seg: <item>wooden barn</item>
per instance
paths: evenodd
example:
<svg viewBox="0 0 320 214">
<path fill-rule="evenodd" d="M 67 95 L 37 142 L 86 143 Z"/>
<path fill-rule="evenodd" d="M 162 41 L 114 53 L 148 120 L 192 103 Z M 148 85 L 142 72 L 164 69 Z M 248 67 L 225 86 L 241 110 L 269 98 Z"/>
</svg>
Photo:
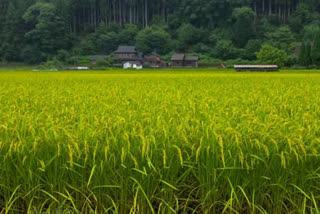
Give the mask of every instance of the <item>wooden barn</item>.
<svg viewBox="0 0 320 214">
<path fill-rule="evenodd" d="M 184 59 L 185 55 L 183 54 L 174 54 L 171 58 L 171 67 L 183 67 L 184 65 Z"/>
<path fill-rule="evenodd" d="M 198 68 L 199 64 L 198 65 L 199 57 L 197 56 L 187 56 L 184 54 L 174 54 L 171 58 L 171 67 L 189 67 Z"/>
<path fill-rule="evenodd" d="M 145 57 L 146 63 L 148 63 L 150 66 L 150 68 L 165 68 L 167 67 L 167 63 L 161 60 L 160 55 L 155 52 L 153 52 Z"/>
<path fill-rule="evenodd" d="M 189 67 L 198 68 L 198 64 L 199 58 L 198 56 L 185 56 L 184 65 L 184 67 Z"/>
</svg>

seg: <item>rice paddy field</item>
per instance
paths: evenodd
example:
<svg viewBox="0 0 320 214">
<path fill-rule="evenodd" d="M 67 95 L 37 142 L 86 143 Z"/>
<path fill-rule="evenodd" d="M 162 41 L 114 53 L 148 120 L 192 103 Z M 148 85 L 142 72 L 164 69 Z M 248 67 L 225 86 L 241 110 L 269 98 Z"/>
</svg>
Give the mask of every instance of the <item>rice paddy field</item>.
<svg viewBox="0 0 320 214">
<path fill-rule="evenodd" d="M 320 213 L 320 73 L 314 72 L 246 73 L 220 72 L 209 70 L 150 71 L 68 72 L 2 71 L 0 73 L 0 213 L 135 213 L 139 214 L 208 213 L 270 213 L 274 214 L 291 213 Z"/>
</svg>

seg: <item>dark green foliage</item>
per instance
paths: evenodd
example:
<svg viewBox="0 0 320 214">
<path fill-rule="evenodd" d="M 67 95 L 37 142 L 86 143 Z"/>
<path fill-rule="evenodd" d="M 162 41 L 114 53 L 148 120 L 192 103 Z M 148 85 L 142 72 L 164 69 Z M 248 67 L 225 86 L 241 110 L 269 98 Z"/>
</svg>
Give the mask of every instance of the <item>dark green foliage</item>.
<svg viewBox="0 0 320 214">
<path fill-rule="evenodd" d="M 190 46 L 195 44 L 198 43 L 201 37 L 201 33 L 199 29 L 190 24 L 186 24 L 184 23 L 178 28 L 177 33 L 179 49 L 183 51 L 187 50 Z"/>
<path fill-rule="evenodd" d="M 297 7 L 296 11 L 289 19 L 289 25 L 293 32 L 298 33 L 300 33 L 303 29 L 304 26 L 308 25 L 317 21 L 319 21 L 319 15 L 317 11 L 315 11 L 315 5 L 319 3 L 310 4 L 306 3 L 300 3 Z"/>
<path fill-rule="evenodd" d="M 148 0 L 52 0 L 1 0 L 0 5 L 0 60 L 7 61 L 17 61 L 40 62 L 50 59 L 54 56 L 62 57 L 58 50 L 64 50 L 73 55 L 94 55 L 98 54 L 109 55 L 120 45 L 136 45 L 142 51 L 146 53 L 156 50 L 161 54 L 166 54 L 170 52 L 196 53 L 222 59 L 233 59 L 240 58 L 248 60 L 256 60 L 255 54 L 260 48 L 263 43 L 269 44 L 291 55 L 297 42 L 301 42 L 303 38 L 313 41 L 314 37 L 320 26 L 320 3 L 316 0 L 265 1 L 242 0 L 169 0 L 154 1 Z M 37 55 L 27 59 L 24 54 L 28 52 Z"/>
<path fill-rule="evenodd" d="M 21 60 L 20 55 L 21 49 L 23 48 L 24 42 L 24 34 L 23 30 L 25 26 L 24 25 L 21 15 L 20 10 L 14 5 L 13 1 L 10 1 L 8 8 L 6 13 L 5 20 L 3 27 L 3 35 L 0 36 L 1 41 L 0 46 L 0 51 L 2 54 L 4 59 L 10 61 L 16 61 Z"/>
<path fill-rule="evenodd" d="M 98 59 L 96 63 L 96 66 L 99 67 L 105 67 L 109 66 L 109 62 L 107 60 L 103 59 Z"/>
<path fill-rule="evenodd" d="M 225 60 L 229 59 L 233 59 L 236 58 L 237 51 L 230 40 L 221 40 L 219 41 L 218 41 L 216 46 L 212 52 L 211 55 L 215 58 L 219 58 Z"/>
<path fill-rule="evenodd" d="M 268 43 L 269 44 L 279 49 L 284 50 L 289 54 L 291 54 L 295 47 L 296 46 L 295 39 L 292 32 L 290 31 L 289 27 L 285 26 L 286 27 L 281 27 L 274 31 L 267 33 L 266 36 Z"/>
<path fill-rule="evenodd" d="M 261 48 L 262 44 L 261 40 L 249 40 L 247 44 L 243 50 L 243 53 L 241 57 L 245 59 L 251 60 L 255 60 L 256 58 L 256 53 L 259 52 L 260 48 Z"/>
<path fill-rule="evenodd" d="M 254 38 L 255 34 L 254 19 L 255 15 L 251 8 L 245 7 L 241 8 L 238 8 L 234 9 L 233 14 L 233 18 L 236 20 L 233 26 L 233 40 L 238 47 L 243 47 L 247 44 L 248 40 Z"/>
<path fill-rule="evenodd" d="M 320 33 L 317 33 L 314 38 L 313 45 L 311 50 L 311 54 L 312 62 L 313 64 L 319 66 L 320 64 Z"/>
<path fill-rule="evenodd" d="M 23 61 L 24 62 L 28 64 L 35 64 L 43 62 L 45 62 L 47 57 L 46 56 L 39 48 L 31 45 L 27 45 L 22 51 L 21 54 L 21 58 Z"/>
<path fill-rule="evenodd" d="M 144 52 L 145 53 L 150 53 L 153 51 L 155 51 L 161 54 L 165 54 L 169 52 L 170 48 L 169 49 L 170 41 L 170 35 L 160 27 L 155 26 L 153 27 L 148 27 L 143 30 L 139 32 L 136 38 L 136 45 L 139 50 Z"/>
<path fill-rule="evenodd" d="M 68 37 L 65 28 L 64 23 L 61 17 L 59 17 L 58 12 L 54 4 L 50 3 L 45 3 L 39 2 L 28 9 L 23 16 L 23 18 L 28 25 L 30 29 L 26 32 L 25 36 L 29 44 L 30 44 L 46 55 L 55 54 L 57 50 L 64 49 L 68 48 Z"/>
<path fill-rule="evenodd" d="M 119 42 L 124 45 L 134 45 L 135 43 L 135 38 L 137 34 L 139 31 L 138 27 L 135 25 L 130 24 L 126 24 L 124 28 L 119 34 Z"/>
<path fill-rule="evenodd" d="M 300 49 L 299 60 L 299 64 L 304 66 L 308 66 L 308 65 L 312 64 L 311 53 L 311 46 L 309 41 L 307 42 L 303 42 Z"/>
<path fill-rule="evenodd" d="M 68 51 L 64 50 L 61 50 L 57 51 L 57 57 L 56 55 L 57 60 L 62 61 L 60 62 L 66 63 L 68 62 L 70 58 L 70 53 L 69 55 Z"/>
</svg>

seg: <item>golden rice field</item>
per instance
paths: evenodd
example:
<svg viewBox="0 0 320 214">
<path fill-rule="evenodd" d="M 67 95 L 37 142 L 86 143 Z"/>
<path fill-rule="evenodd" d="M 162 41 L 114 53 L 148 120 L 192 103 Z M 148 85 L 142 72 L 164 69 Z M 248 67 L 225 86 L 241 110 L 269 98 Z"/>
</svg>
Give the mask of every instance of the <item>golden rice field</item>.
<svg viewBox="0 0 320 214">
<path fill-rule="evenodd" d="M 203 213 L 270 213 L 274 214 L 291 213 L 320 213 L 320 73 L 248 73 L 218 72 L 203 70 L 160 71 L 126 72 L 121 71 L 101 72 L 18 72 L 0 71 L 0 213 L 130 213 L 134 214 Z"/>
</svg>

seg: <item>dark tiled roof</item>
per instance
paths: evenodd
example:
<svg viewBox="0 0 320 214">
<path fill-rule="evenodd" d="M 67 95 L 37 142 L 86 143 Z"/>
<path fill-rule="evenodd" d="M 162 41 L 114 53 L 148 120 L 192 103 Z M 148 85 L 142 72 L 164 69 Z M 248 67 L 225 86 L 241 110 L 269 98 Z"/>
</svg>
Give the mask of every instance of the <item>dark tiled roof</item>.
<svg viewBox="0 0 320 214">
<path fill-rule="evenodd" d="M 116 53 L 137 53 L 136 47 L 134 46 L 119 46 L 117 51 L 114 52 Z"/>
<path fill-rule="evenodd" d="M 171 58 L 172 61 L 183 61 L 185 56 L 184 54 L 174 54 Z"/>
<path fill-rule="evenodd" d="M 115 57 L 114 60 L 119 61 L 143 61 L 143 58 L 137 57 Z"/>
<path fill-rule="evenodd" d="M 199 59 L 199 57 L 197 56 L 186 56 L 185 59 L 185 61 L 198 61 Z"/>
<path fill-rule="evenodd" d="M 96 61 L 100 59 L 108 59 L 111 57 L 108 55 L 96 55 L 91 58 L 92 61 Z"/>
</svg>

